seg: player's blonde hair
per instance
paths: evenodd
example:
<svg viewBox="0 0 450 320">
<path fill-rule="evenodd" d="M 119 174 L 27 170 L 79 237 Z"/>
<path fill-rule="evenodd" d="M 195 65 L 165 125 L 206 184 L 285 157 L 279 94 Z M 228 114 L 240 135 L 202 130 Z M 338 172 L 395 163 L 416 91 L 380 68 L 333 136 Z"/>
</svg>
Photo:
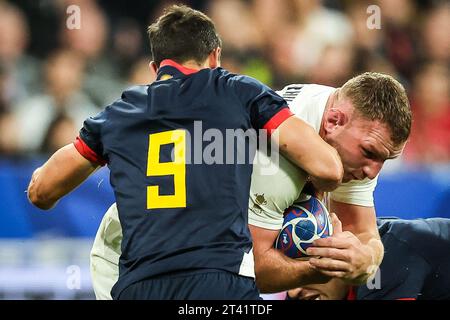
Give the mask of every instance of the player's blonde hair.
<svg viewBox="0 0 450 320">
<path fill-rule="evenodd" d="M 392 141 L 395 145 L 399 145 L 407 140 L 410 133 L 412 121 L 412 115 L 407 95 L 403 86 L 391 76 L 384 74 L 372 72 L 366 72 L 351 79 L 344 84 L 340 91 L 340 93 L 349 98 L 352 102 L 359 115 L 370 120 L 378 120 L 387 125 L 391 132 L 391 137 Z"/>
</svg>

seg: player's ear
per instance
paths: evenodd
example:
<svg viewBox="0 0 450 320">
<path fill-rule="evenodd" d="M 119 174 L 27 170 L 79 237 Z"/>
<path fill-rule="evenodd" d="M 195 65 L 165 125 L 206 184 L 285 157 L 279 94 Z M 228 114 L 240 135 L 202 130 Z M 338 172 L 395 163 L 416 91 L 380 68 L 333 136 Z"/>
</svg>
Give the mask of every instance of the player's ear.
<svg viewBox="0 0 450 320">
<path fill-rule="evenodd" d="M 213 69 L 219 67 L 220 67 L 221 57 L 221 49 L 222 48 L 218 47 L 212 51 L 211 52 L 208 57 L 208 60 L 209 68 Z"/>
<path fill-rule="evenodd" d="M 327 110 L 324 115 L 324 128 L 327 133 L 330 133 L 335 130 L 347 124 L 349 119 L 347 115 L 341 110 L 334 108 L 330 108 L 332 109 Z"/>
<path fill-rule="evenodd" d="M 149 64 L 150 71 L 151 75 L 152 78 L 156 79 L 157 76 L 158 66 L 155 61 L 151 61 Z"/>
</svg>

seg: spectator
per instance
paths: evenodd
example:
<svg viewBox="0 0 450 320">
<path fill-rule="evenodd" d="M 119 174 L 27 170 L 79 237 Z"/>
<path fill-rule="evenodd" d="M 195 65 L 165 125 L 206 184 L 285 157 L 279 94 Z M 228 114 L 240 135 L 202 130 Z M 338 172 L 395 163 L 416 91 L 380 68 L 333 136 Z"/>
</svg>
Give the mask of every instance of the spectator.
<svg viewBox="0 0 450 320">
<path fill-rule="evenodd" d="M 379 0 L 379 4 L 381 9 L 383 20 L 382 29 L 385 37 L 383 49 L 385 57 L 392 63 L 400 74 L 410 81 L 416 67 L 417 57 L 417 50 L 415 44 L 417 42 L 416 35 L 418 33 L 415 15 L 416 9 L 413 1 L 407 0 Z"/>
<path fill-rule="evenodd" d="M 450 74 L 446 65 L 437 63 L 429 63 L 417 74 L 412 93 L 412 105 L 414 120 L 410 140 L 405 151 L 405 156 L 407 161 L 420 164 L 443 163 L 450 162 L 450 88 L 449 78 Z"/>
<path fill-rule="evenodd" d="M 424 46 L 426 57 L 432 60 L 438 61 L 442 63 L 450 63 L 450 39 L 449 35 L 450 25 L 450 4 L 447 2 L 443 2 L 442 4 L 435 7 L 431 11 L 427 16 L 424 24 L 422 37 L 423 37 Z"/>
<path fill-rule="evenodd" d="M 96 114 L 98 110 L 89 98 L 82 92 L 81 87 L 84 75 L 84 62 L 83 58 L 74 52 L 66 50 L 59 50 L 50 56 L 46 63 L 44 68 L 45 74 L 45 89 L 44 93 L 33 96 L 19 105 L 15 111 L 16 118 L 19 125 L 18 136 L 20 148 L 24 151 L 38 151 L 43 141 L 49 126 L 53 120 L 63 113 L 73 120 L 76 127 L 81 127 L 85 118 Z"/>
<path fill-rule="evenodd" d="M 114 92 L 123 91 L 124 87 L 124 83 L 120 79 L 120 68 L 117 68 L 112 60 L 112 54 L 105 55 L 105 51 L 110 30 L 107 20 L 103 12 L 93 1 L 79 0 L 69 2 L 79 6 L 82 17 L 80 29 L 67 29 L 64 21 L 61 32 L 61 41 L 64 48 L 71 50 L 82 56 L 86 63 L 86 75 L 83 84 L 83 89 L 97 106 L 103 107 L 111 102 L 115 99 Z"/>
<path fill-rule="evenodd" d="M 323 56 L 325 50 L 330 47 L 344 47 L 352 43 L 353 31 L 350 23 L 347 17 L 338 11 L 329 9 L 323 6 L 320 0 L 311 0 L 309 1 L 295 0 L 297 17 L 297 30 L 293 42 L 292 68 L 297 74 L 306 75 L 323 62 L 319 59 Z"/>
<path fill-rule="evenodd" d="M 41 147 L 40 152 L 48 154 L 52 154 L 62 147 L 72 142 L 78 134 L 78 127 L 74 123 L 73 119 L 67 116 L 63 112 L 62 114 L 57 115 L 50 124 Z"/>
<path fill-rule="evenodd" d="M 149 84 L 155 80 L 155 79 L 150 71 L 149 63 L 149 59 L 143 58 L 139 60 L 131 66 L 131 70 L 129 74 L 128 81 L 129 85 L 142 85 Z"/>
<path fill-rule="evenodd" d="M 0 64 L 2 65 L 3 83 L 0 94 L 8 104 L 14 104 L 38 91 L 39 87 L 38 74 L 38 64 L 36 60 L 26 55 L 26 50 L 28 42 L 28 28 L 26 19 L 22 12 L 14 6 L 4 2 L 0 2 Z"/>
</svg>

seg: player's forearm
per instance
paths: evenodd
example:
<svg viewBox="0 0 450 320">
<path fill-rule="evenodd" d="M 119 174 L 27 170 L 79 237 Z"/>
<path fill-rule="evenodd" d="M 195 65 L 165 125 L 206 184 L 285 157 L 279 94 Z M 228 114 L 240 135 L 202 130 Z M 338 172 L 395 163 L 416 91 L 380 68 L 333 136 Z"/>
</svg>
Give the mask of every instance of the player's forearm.
<svg viewBox="0 0 450 320">
<path fill-rule="evenodd" d="M 291 117 L 282 124 L 274 135 L 274 139 L 278 139 L 280 150 L 283 154 L 287 156 L 290 160 L 303 169 L 311 176 L 316 187 L 323 191 L 332 191 L 341 183 L 343 175 L 343 166 L 340 158 L 336 150 L 328 144 L 315 132 L 313 128 L 301 120 L 295 117 Z"/>
<path fill-rule="evenodd" d="M 32 176 L 28 189 L 28 197 L 31 203 L 43 210 L 47 210 L 53 207 L 59 199 L 74 189 L 86 179 L 97 167 L 97 166 L 82 158 L 72 145 L 68 145 L 59 150 L 41 167 L 35 170 Z"/>
<path fill-rule="evenodd" d="M 329 278 L 318 274 L 310 265 L 308 261 L 293 260 L 285 256 L 275 249 L 270 249 L 261 257 L 255 256 L 255 263 L 256 283 L 261 293 L 272 293 L 279 292 L 307 285 L 307 284 L 327 282 Z"/>
</svg>

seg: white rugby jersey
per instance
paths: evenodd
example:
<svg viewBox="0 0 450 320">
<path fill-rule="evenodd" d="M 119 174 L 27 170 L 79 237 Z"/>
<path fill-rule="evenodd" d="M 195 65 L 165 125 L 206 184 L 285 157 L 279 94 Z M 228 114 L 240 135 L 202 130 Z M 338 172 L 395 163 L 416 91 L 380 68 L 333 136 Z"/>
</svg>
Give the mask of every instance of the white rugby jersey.
<svg viewBox="0 0 450 320">
<path fill-rule="evenodd" d="M 280 155 L 279 159 L 278 170 L 274 170 L 272 174 L 267 174 L 268 163 L 276 166 L 271 159 L 262 152 L 258 151 L 259 160 L 254 162 L 249 202 L 249 223 L 255 226 L 275 230 L 281 229 L 283 221 L 283 212 L 299 199 L 302 190 L 306 182 L 307 174 L 302 170 Z M 312 84 L 293 84 L 287 86 L 278 92 L 288 103 L 291 111 L 314 128 L 317 134 L 320 130 L 323 114 L 329 97 L 336 89 L 331 87 Z M 330 194 L 331 199 L 344 203 L 370 207 L 374 206 L 373 194 L 378 178 L 372 180 L 368 179 L 360 181 L 352 181 L 342 184 Z"/>
</svg>

